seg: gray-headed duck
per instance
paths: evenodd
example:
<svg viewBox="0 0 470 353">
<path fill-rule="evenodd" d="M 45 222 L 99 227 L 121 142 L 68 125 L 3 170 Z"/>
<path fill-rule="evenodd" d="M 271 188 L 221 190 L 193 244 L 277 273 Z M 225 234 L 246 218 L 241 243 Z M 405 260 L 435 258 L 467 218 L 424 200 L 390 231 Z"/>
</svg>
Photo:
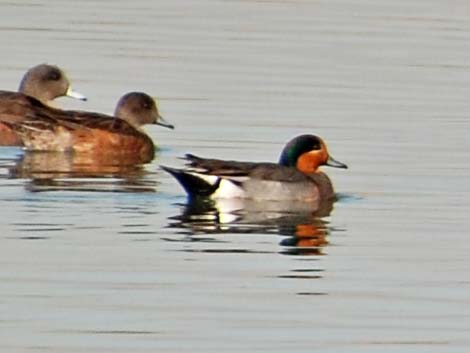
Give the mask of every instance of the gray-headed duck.
<svg viewBox="0 0 470 353">
<path fill-rule="evenodd" d="M 43 105 L 39 105 L 13 122 L 6 122 L 21 138 L 26 149 L 40 151 L 71 151 L 83 153 L 99 153 L 130 154 L 141 156 L 140 160 L 149 161 L 154 157 L 154 145 L 151 138 L 140 128 L 146 124 L 157 124 L 173 129 L 173 125 L 166 123 L 160 115 L 154 99 L 145 93 L 139 92 L 131 92 L 126 94 L 119 100 L 115 110 L 114 116 L 91 112 L 54 109 Z"/>
<path fill-rule="evenodd" d="M 21 114 L 30 111 L 37 104 L 26 98 L 26 96 L 34 98 L 45 105 L 50 105 L 52 100 L 59 97 L 66 96 L 81 100 L 86 100 L 86 97 L 80 93 L 72 90 L 68 77 L 59 67 L 52 65 L 44 64 L 40 64 L 28 70 L 21 81 L 18 92 L 4 91 L 0 91 L 0 115 L 4 121 L 9 119 L 14 120 Z M 0 123 L 0 145 L 9 146 L 22 145 L 21 139 L 5 124 Z"/>
</svg>

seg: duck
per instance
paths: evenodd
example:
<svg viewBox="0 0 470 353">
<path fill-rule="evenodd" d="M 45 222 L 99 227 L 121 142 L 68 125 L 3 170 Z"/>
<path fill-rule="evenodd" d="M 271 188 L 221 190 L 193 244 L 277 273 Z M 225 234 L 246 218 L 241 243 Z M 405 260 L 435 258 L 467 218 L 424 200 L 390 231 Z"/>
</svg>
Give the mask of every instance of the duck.
<svg viewBox="0 0 470 353">
<path fill-rule="evenodd" d="M 139 160 L 147 162 L 154 158 L 155 147 L 151 138 L 143 131 L 142 126 L 146 124 L 155 124 L 174 129 L 174 126 L 166 122 L 160 115 L 155 100 L 146 93 L 133 91 L 125 94 L 119 99 L 113 116 L 92 112 L 55 109 L 41 104 L 32 98 L 31 104 L 37 103 L 32 109 L 28 109 L 22 116 L 16 118 L 15 122 L 6 122 L 21 138 L 26 150 L 33 151 L 44 151 L 88 153 L 129 154 L 136 156 Z M 3 118 L 0 114 L 0 122 Z"/>
<path fill-rule="evenodd" d="M 46 105 L 51 105 L 51 101 L 57 98 L 64 96 L 84 101 L 86 101 L 87 97 L 80 93 L 72 89 L 70 81 L 65 72 L 59 67 L 55 65 L 45 64 L 40 64 L 29 69 L 21 80 L 18 92 L 33 97 L 37 99 Z"/>
<path fill-rule="evenodd" d="M 306 134 L 295 137 L 286 144 L 281 153 L 278 163 L 258 162 L 250 162 L 204 158 L 191 154 L 186 154 L 183 158 L 186 164 L 186 168 L 176 168 L 165 166 L 159 166 L 165 171 L 172 175 L 182 186 L 190 199 L 199 198 L 221 199 L 232 198 L 248 199 L 258 201 L 302 201 L 313 202 L 320 206 L 321 202 L 335 199 L 335 194 L 332 183 L 327 174 L 319 170 L 322 165 L 333 167 L 347 169 L 347 165 L 334 159 L 329 155 L 327 146 L 323 139 L 314 135 Z"/>
<path fill-rule="evenodd" d="M 0 90 L 0 115 L 5 119 L 14 120 L 16 116 L 30 109 L 39 102 L 45 105 L 52 105 L 52 101 L 56 98 L 64 96 L 86 101 L 87 97 L 80 93 L 72 89 L 69 79 L 63 70 L 56 65 L 44 64 L 40 64 L 31 68 L 26 72 L 21 81 L 18 92 Z M 9 127 L 6 124 L 0 123 L 0 146 L 18 146 L 22 145 L 21 138 Z M 34 97 L 38 102 L 32 101 L 27 97 Z"/>
</svg>

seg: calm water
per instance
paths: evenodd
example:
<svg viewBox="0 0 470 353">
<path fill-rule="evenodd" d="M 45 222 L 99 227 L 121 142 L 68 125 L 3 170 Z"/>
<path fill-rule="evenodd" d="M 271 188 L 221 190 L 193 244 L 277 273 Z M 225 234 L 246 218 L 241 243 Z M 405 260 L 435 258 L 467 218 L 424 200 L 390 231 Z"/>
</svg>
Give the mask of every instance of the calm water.
<svg viewBox="0 0 470 353">
<path fill-rule="evenodd" d="M 89 103 L 59 99 L 60 107 L 112 112 L 119 96 L 128 91 L 141 90 L 160 97 L 161 113 L 178 127 L 174 132 L 151 126 L 147 130 L 161 148 L 152 164 L 137 167 L 131 163 L 99 162 L 62 155 L 26 154 L 19 148 L 0 148 L 0 352 L 8 352 L 356 352 L 467 352 L 470 345 L 469 177 L 470 55 L 470 8 L 465 1 L 338 1 L 169 1 L 24 1 L 0 2 L 1 89 L 16 89 L 26 69 L 44 61 L 65 67 L 76 89 L 90 97 Z M 312 217 L 308 210 L 275 206 L 265 209 L 250 205 L 187 205 L 182 189 L 158 165 L 182 165 L 177 158 L 187 152 L 222 158 L 276 161 L 285 142 L 299 133 L 315 133 L 325 138 L 334 157 L 350 166 L 349 171 L 327 169 L 341 198 L 328 216 Z"/>
</svg>

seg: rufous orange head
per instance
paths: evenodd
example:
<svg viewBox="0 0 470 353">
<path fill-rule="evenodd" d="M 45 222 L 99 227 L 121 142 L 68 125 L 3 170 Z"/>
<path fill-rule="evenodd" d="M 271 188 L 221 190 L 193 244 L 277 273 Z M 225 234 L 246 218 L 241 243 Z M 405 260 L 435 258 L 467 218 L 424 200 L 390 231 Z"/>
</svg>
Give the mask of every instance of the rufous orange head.
<svg viewBox="0 0 470 353">
<path fill-rule="evenodd" d="M 329 155 L 327 147 L 324 141 L 320 137 L 313 135 L 301 135 L 296 137 L 287 143 L 282 152 L 280 157 L 279 164 L 285 166 L 294 167 L 303 173 L 308 174 L 315 173 L 321 165 L 325 165 L 333 167 L 346 169 L 347 165 L 335 160 Z"/>
</svg>

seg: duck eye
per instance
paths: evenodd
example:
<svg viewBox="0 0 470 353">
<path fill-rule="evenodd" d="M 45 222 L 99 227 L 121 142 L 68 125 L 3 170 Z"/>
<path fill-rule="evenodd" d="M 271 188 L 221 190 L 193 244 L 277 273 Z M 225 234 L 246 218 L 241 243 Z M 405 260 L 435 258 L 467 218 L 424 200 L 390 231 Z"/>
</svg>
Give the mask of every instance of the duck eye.
<svg viewBox="0 0 470 353">
<path fill-rule="evenodd" d="M 151 101 L 147 99 L 146 99 L 142 101 L 142 108 L 148 110 L 152 109 L 152 101 Z"/>
<path fill-rule="evenodd" d="M 60 72 L 56 70 L 52 70 L 51 72 L 50 70 L 46 76 L 46 79 L 49 80 L 53 81 L 57 81 L 61 79 L 61 74 Z"/>
<path fill-rule="evenodd" d="M 310 149 L 313 150 L 321 150 L 322 147 L 321 142 L 318 138 L 314 137 L 316 138 L 311 139 L 310 142 Z"/>
<path fill-rule="evenodd" d="M 314 143 L 312 146 L 312 150 L 320 150 L 321 148 L 321 144 L 318 142 Z"/>
</svg>

